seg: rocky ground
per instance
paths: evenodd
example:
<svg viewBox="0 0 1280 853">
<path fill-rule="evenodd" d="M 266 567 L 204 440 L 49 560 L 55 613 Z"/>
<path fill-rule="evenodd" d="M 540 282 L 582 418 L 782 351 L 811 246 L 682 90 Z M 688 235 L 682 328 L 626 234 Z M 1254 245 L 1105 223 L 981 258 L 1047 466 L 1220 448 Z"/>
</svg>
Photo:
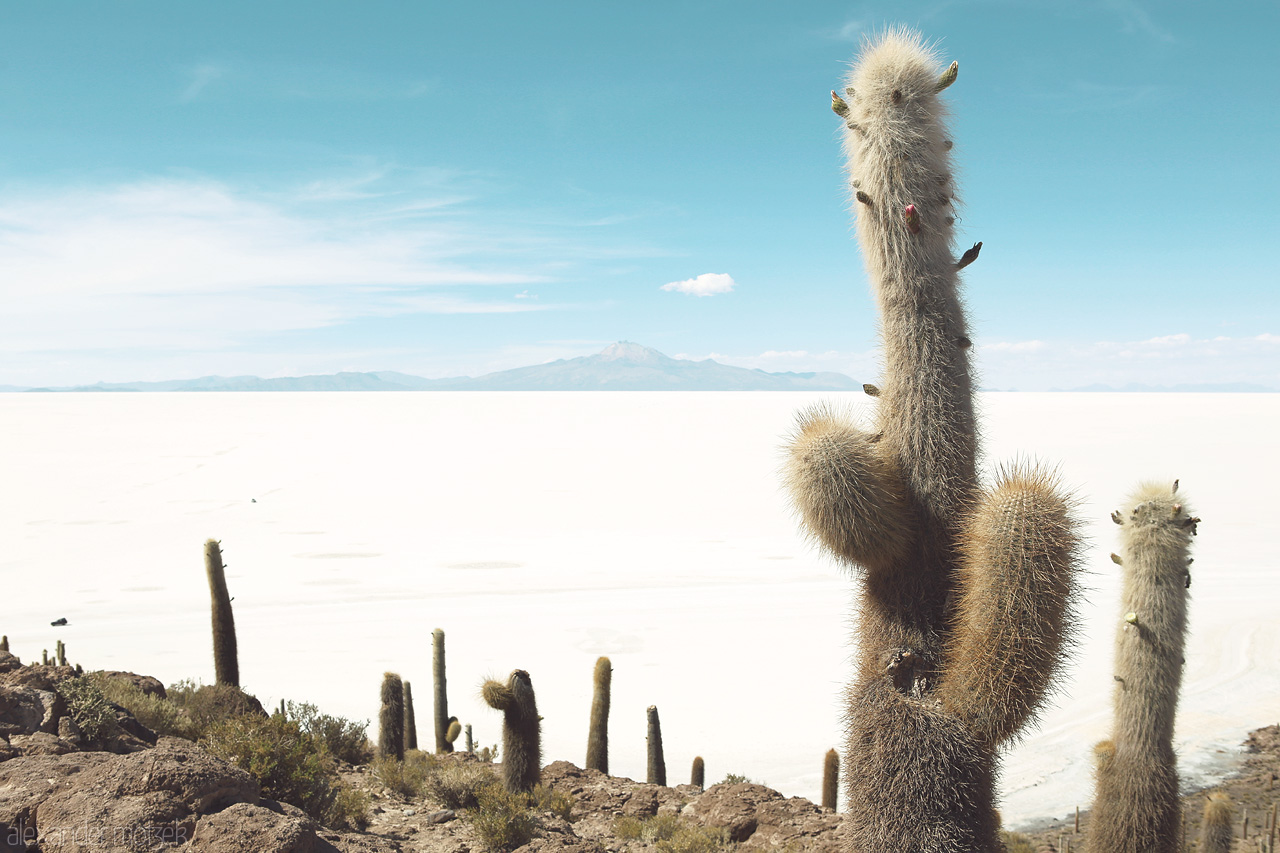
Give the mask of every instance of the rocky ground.
<svg viewBox="0 0 1280 853">
<path fill-rule="evenodd" d="M 245 772 L 181 738 L 157 737 L 122 710 L 116 710 L 118 729 L 109 742 L 89 742 L 70 719 L 66 702 L 53 686 L 74 673 L 65 667 L 24 666 L 11 655 L 0 651 L 0 851 L 253 851 L 257 853 L 412 853 L 481 853 L 485 850 L 470 819 L 427 798 L 402 796 L 382 785 L 370 766 L 345 767 L 343 779 L 371 797 L 370 824 L 362 831 L 334 831 L 318 825 L 297 808 L 262 797 L 258 783 Z M 686 785 L 669 787 L 640 783 L 557 761 L 543 768 L 542 784 L 573 798 L 568 820 L 549 811 L 539 814 L 534 837 L 519 853 L 639 853 L 656 849 L 655 841 L 617 831 L 623 819 L 676 815 L 692 826 L 716 828 L 724 847 L 744 852 L 833 853 L 840 849 L 840 816 L 801 798 L 786 798 L 772 789 L 748 783 L 715 785 L 705 791 Z M 1273 805 L 1280 795 L 1273 787 L 1280 769 L 1280 727 L 1272 726 L 1251 734 L 1248 758 L 1240 775 L 1221 786 L 1250 817 L 1247 839 L 1236 850 L 1255 850 L 1266 832 Z M 1036 851 L 1085 847 L 1069 821 L 1031 836 Z M 1206 791 L 1186 797 L 1188 838 L 1195 838 Z M 703 853 L 697 847 L 678 849 L 667 843 L 660 853 Z M 474 755 L 442 757 L 442 761 L 475 762 Z M 120 673 L 142 685 L 155 679 Z M 1087 812 L 1080 823 L 1087 830 Z"/>
</svg>

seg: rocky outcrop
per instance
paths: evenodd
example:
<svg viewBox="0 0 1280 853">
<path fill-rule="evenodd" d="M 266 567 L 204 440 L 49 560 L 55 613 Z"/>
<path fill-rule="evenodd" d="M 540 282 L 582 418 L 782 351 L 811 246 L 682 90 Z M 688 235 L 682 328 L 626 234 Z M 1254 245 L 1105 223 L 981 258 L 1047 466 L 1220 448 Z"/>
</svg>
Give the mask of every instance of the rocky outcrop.
<svg viewBox="0 0 1280 853">
<path fill-rule="evenodd" d="M 836 853 L 843 847 L 839 842 L 840 816 L 803 798 L 785 798 L 778 792 L 763 786 L 748 783 L 714 785 L 689 805 L 683 813 L 704 825 L 725 828 L 731 841 L 741 842 L 743 850 L 761 850 L 790 849 Z"/>
</svg>

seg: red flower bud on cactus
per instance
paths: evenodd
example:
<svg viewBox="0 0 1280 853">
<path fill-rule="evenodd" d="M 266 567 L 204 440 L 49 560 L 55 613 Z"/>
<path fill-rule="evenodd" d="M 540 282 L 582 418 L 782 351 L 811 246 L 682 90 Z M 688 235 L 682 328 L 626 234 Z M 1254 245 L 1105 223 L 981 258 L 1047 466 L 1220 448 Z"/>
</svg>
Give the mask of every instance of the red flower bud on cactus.
<svg viewBox="0 0 1280 853">
<path fill-rule="evenodd" d="M 908 204 L 904 211 L 904 218 L 909 231 L 913 234 L 919 234 L 921 229 L 919 214 L 914 204 Z"/>
</svg>

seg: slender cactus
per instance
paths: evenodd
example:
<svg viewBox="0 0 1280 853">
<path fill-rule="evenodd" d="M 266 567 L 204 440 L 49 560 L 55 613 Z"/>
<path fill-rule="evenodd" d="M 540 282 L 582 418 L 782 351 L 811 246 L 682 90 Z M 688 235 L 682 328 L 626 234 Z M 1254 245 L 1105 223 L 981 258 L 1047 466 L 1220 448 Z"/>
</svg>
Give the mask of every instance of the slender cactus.
<svg viewBox="0 0 1280 853">
<path fill-rule="evenodd" d="M 435 629 L 432 634 L 433 657 L 432 659 L 433 679 L 435 751 L 439 753 L 449 752 L 447 737 L 448 719 L 445 661 L 445 636 L 443 630 Z"/>
<path fill-rule="evenodd" d="M 379 717 L 379 753 L 385 758 L 393 758 L 401 762 L 404 758 L 404 698 L 402 681 L 396 673 L 385 672 L 380 692 L 381 706 Z"/>
<path fill-rule="evenodd" d="M 237 643 L 231 601 L 227 588 L 220 544 L 217 540 L 210 539 L 205 542 L 205 564 L 211 597 L 211 610 L 214 658 L 216 683 L 240 687 L 239 677 Z"/>
<path fill-rule="evenodd" d="M 57 665 L 61 667 L 69 665 L 67 663 L 65 644 L 59 639 L 56 644 L 56 657 Z"/>
<path fill-rule="evenodd" d="M 839 774 L 839 759 L 837 751 L 833 748 L 826 753 L 824 760 L 824 764 L 822 788 L 822 807 L 835 811 L 837 807 L 838 778 Z"/>
<path fill-rule="evenodd" d="M 529 674 L 523 670 L 514 670 L 505 684 L 494 680 L 487 680 L 482 687 L 482 697 L 489 706 L 503 712 L 502 776 L 504 786 L 509 792 L 530 791 L 540 780 L 541 751 L 540 736 L 540 717 L 537 712 L 536 701 Z"/>
<path fill-rule="evenodd" d="M 1112 559 L 1122 567 L 1124 580 L 1115 650 L 1113 735 L 1099 753 L 1094 807 L 1089 829 L 1090 850 L 1112 853 L 1177 853 L 1181 847 L 1181 806 L 1172 736 L 1183 669 L 1190 559 L 1188 553 L 1199 519 L 1192 516 L 1175 483 L 1147 483 L 1140 485 L 1123 510 L 1112 513 L 1112 519 L 1121 526 L 1121 549 Z"/>
<path fill-rule="evenodd" d="M 418 745 L 416 726 L 416 719 L 410 682 L 406 680 L 403 683 L 404 713 L 404 741 L 406 750 L 418 750 Z"/>
<path fill-rule="evenodd" d="M 466 752 L 470 754 L 474 752 L 474 743 L 472 729 L 472 724 L 466 724 L 464 728 L 465 732 L 465 744 Z"/>
<path fill-rule="evenodd" d="M 700 789 L 705 789 L 705 765 L 702 756 L 697 756 L 693 759 L 691 771 L 691 785 Z"/>
<path fill-rule="evenodd" d="M 959 293 L 959 272 L 976 259 L 981 243 L 957 258 L 953 248 L 956 192 L 941 92 L 956 80 L 958 64 L 941 71 L 936 54 L 914 33 L 893 30 L 865 48 L 849 78 L 848 100 L 832 92 L 832 109 L 843 119 L 859 241 L 881 315 L 884 383 L 863 388 L 878 401 L 874 427 L 867 431 L 828 406 L 802 412 L 789 446 L 784 476 L 799 518 L 814 540 L 855 572 L 861 583 L 856 674 L 847 692 L 845 775 L 847 844 L 854 851 L 910 850 L 914 853 L 961 853 L 999 849 L 993 799 L 997 748 L 1012 739 L 1042 703 L 1060 666 L 1072 623 L 1070 608 L 1079 543 L 1071 502 L 1051 472 L 1027 464 L 1008 467 L 987 490 L 979 486 L 976 469 L 978 437 L 968 360 L 971 343 Z"/>
<path fill-rule="evenodd" d="M 666 786 L 666 771 L 660 723 L 657 706 L 648 706 L 647 711 L 647 765 L 646 782 Z"/>
<path fill-rule="evenodd" d="M 0 651 L 8 652 L 10 651 L 9 642 L 7 635 L 2 635 L 4 636 L 0 636 Z"/>
<path fill-rule="evenodd" d="M 612 669 L 609 657 L 602 656 L 597 659 L 593 675 L 593 699 L 590 714 L 586 768 L 598 770 L 607 775 L 609 771 L 608 754 L 608 720 L 610 708 L 611 675 Z"/>
</svg>

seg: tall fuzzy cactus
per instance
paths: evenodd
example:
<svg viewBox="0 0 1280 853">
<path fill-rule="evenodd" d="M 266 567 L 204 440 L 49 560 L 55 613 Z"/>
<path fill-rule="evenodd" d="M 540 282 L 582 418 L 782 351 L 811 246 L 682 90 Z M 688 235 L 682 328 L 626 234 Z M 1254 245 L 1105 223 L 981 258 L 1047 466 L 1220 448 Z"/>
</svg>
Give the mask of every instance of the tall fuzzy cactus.
<svg viewBox="0 0 1280 853">
<path fill-rule="evenodd" d="M 609 657 L 601 656 L 596 663 L 593 675 L 593 698 L 590 713 L 589 730 L 586 761 L 586 767 L 608 774 L 609 770 L 608 757 L 608 721 L 611 697 L 611 663 Z"/>
<path fill-rule="evenodd" d="M 502 777 L 504 786 L 509 792 L 530 791 L 540 780 L 541 751 L 540 738 L 540 719 L 529 674 L 523 670 L 514 670 L 505 684 L 494 680 L 487 680 L 482 687 L 482 697 L 489 706 L 503 712 Z"/>
<path fill-rule="evenodd" d="M 865 386 L 879 401 L 874 425 L 867 431 L 827 406 L 803 412 L 789 446 L 784 476 L 798 514 L 810 534 L 861 579 L 856 675 L 847 691 L 845 778 L 849 848 L 856 851 L 906 850 L 934 853 L 999 849 L 993 798 L 997 748 L 1014 736 L 1037 709 L 1057 672 L 1067 637 L 1079 539 L 1070 504 L 1051 473 L 1028 464 L 1007 468 L 989 490 L 979 487 L 976 473 L 977 435 L 969 367 L 969 334 L 958 291 L 960 271 L 975 259 L 981 243 L 957 257 L 953 250 L 956 192 L 941 92 L 956 80 L 958 64 L 944 69 L 917 35 L 897 30 L 864 48 L 842 97 L 832 92 L 832 109 L 843 118 L 859 242 L 880 311 L 884 373 L 881 387 Z"/>
<path fill-rule="evenodd" d="M 1190 561 L 1189 550 L 1198 522 L 1179 493 L 1176 480 L 1171 486 L 1166 483 L 1141 484 L 1123 509 L 1112 514 L 1112 519 L 1121 526 L 1121 549 L 1112 559 L 1122 566 L 1121 618 L 1116 638 L 1113 704 L 1113 728 L 1110 740 L 1099 745 L 1094 807 L 1089 830 L 1089 850 L 1115 853 L 1174 853 L 1181 849 L 1181 807 L 1172 737 L 1183 668 Z"/>
<path fill-rule="evenodd" d="M 647 711 L 647 758 L 646 781 L 651 784 L 666 785 L 666 771 L 661 729 L 657 706 L 648 706 Z"/>
<path fill-rule="evenodd" d="M 378 747 L 380 755 L 385 758 L 393 758 L 399 761 L 404 760 L 404 702 L 403 683 L 398 674 L 386 671 L 380 690 L 380 702 Z"/>
<path fill-rule="evenodd" d="M 447 736 L 449 715 L 447 707 L 446 673 L 445 668 L 445 636 L 442 629 L 434 629 L 432 636 L 432 645 L 433 655 L 432 660 L 433 680 L 435 752 L 439 753 L 450 752 Z"/>
<path fill-rule="evenodd" d="M 418 750 L 416 726 L 416 717 L 414 709 L 411 685 L 406 679 L 403 683 L 404 718 L 404 745 L 406 750 Z"/>
<path fill-rule="evenodd" d="M 238 653 L 233 613 L 225 578 L 224 567 L 219 541 L 210 538 L 205 544 L 205 564 L 211 597 L 211 614 L 216 683 L 239 687 Z"/>
<path fill-rule="evenodd" d="M 700 756 L 696 756 L 693 760 L 691 770 L 691 780 L 690 784 L 695 787 L 701 789 L 705 789 L 705 766 L 704 759 Z"/>
</svg>

